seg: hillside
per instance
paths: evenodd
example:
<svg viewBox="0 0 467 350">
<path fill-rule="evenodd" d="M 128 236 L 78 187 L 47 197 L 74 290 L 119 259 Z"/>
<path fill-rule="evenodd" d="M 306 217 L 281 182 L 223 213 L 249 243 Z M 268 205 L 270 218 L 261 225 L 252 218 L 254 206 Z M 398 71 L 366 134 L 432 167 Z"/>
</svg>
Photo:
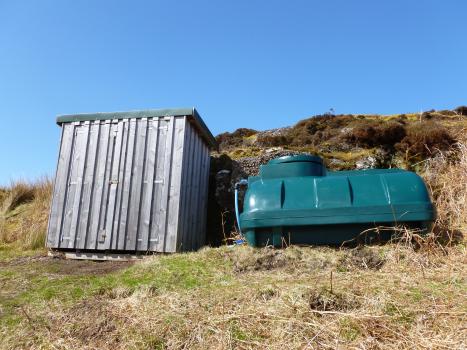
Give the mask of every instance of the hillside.
<svg viewBox="0 0 467 350">
<path fill-rule="evenodd" d="M 219 135 L 216 138 L 220 145 L 221 153 L 227 153 L 232 159 L 241 160 L 246 157 L 253 157 L 279 151 L 304 152 L 321 155 L 327 162 L 328 169 L 337 170 L 376 167 L 397 167 L 417 170 L 420 162 L 435 155 L 440 151 L 445 151 L 461 137 L 467 129 L 467 107 L 459 107 L 454 110 L 434 111 L 394 115 L 336 115 L 328 114 L 314 116 L 300 121 L 294 125 L 283 128 L 263 131 L 241 128 L 231 133 L 227 132 Z"/>
<path fill-rule="evenodd" d="M 212 246 L 193 253 L 154 256 L 133 263 L 72 261 L 48 257 L 44 245 L 52 185 L 48 178 L 33 183 L 19 182 L 0 190 L 0 349 L 37 348 L 50 349 L 289 349 L 462 349 L 467 346 L 466 258 L 465 236 L 467 227 L 467 108 L 460 107 L 454 110 L 385 116 L 325 115 L 308 118 L 288 127 L 264 131 L 242 129 L 216 136 L 220 146 L 219 153 L 213 154 L 211 165 L 208 239 Z M 332 170 L 380 167 L 400 167 L 417 171 L 426 181 L 438 210 L 438 219 L 432 233 L 424 237 L 401 228 L 401 238 L 385 245 L 365 247 L 288 247 L 284 249 L 253 249 L 246 246 L 227 246 L 235 235 L 232 186 L 239 179 L 255 172 L 258 166 L 277 156 L 302 152 L 318 154 L 324 158 L 328 168 Z"/>
<path fill-rule="evenodd" d="M 213 244 L 221 244 L 218 234 L 222 228 L 221 212 L 226 232 L 234 230 L 234 211 L 233 186 L 241 178 L 257 174 L 259 165 L 279 156 L 302 153 L 316 154 L 323 158 L 328 169 L 333 170 L 343 170 L 377 168 L 401 168 L 415 171 L 423 176 L 432 178 L 431 169 L 444 173 L 447 169 L 441 169 L 457 162 L 459 154 L 459 142 L 465 145 L 467 138 L 467 107 L 459 107 L 453 110 L 434 111 L 393 115 L 318 115 L 300 121 L 293 125 L 278 129 L 259 131 L 241 128 L 233 132 L 220 134 L 216 138 L 220 146 L 220 153 L 214 156 L 211 165 L 211 174 L 210 209 L 208 219 L 208 241 Z M 438 191 L 435 183 L 432 191 Z"/>
</svg>

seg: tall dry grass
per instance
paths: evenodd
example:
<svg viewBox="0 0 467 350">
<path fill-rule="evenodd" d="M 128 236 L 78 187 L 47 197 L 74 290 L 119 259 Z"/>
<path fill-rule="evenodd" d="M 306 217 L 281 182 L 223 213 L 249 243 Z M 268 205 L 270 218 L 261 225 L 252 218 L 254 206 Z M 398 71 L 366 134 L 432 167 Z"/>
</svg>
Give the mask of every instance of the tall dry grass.
<svg viewBox="0 0 467 350">
<path fill-rule="evenodd" d="M 18 181 L 1 190 L 0 203 L 0 244 L 7 244 L 16 246 L 25 249 L 34 249 L 44 247 L 45 243 L 46 231 L 52 191 L 52 181 L 48 178 L 43 178 L 34 182 Z"/>
<path fill-rule="evenodd" d="M 441 238 L 445 238 L 449 242 L 463 240 L 463 236 L 467 230 L 467 142 L 464 140 L 455 145 L 449 152 L 440 152 L 433 158 L 428 159 L 425 163 L 425 168 L 422 174 L 431 192 L 437 210 L 438 216 L 434 229 L 434 234 Z"/>
</svg>

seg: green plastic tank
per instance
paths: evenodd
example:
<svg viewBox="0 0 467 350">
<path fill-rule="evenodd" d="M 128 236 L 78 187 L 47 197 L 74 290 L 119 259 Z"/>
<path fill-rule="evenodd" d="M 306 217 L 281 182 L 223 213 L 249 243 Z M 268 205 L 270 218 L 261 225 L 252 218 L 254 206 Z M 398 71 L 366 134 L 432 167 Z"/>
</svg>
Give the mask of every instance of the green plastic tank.
<svg viewBox="0 0 467 350">
<path fill-rule="evenodd" d="M 259 176 L 249 177 L 247 190 L 244 198 L 243 211 L 240 216 L 240 227 L 250 245 L 254 246 L 298 244 L 340 244 L 363 239 L 367 243 L 376 240 L 388 240 L 395 231 L 388 228 L 402 225 L 425 232 L 429 231 L 436 216 L 435 210 L 423 180 L 415 173 L 399 169 L 378 169 L 334 172 L 327 171 L 320 157 L 308 155 L 278 157 L 260 167 Z"/>
</svg>

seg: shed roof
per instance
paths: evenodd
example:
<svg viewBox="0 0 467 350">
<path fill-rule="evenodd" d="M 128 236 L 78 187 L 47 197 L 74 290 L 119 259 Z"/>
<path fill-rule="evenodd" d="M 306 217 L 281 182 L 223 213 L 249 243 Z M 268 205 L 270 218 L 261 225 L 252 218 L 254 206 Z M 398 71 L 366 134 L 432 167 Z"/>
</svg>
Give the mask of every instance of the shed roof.
<svg viewBox="0 0 467 350">
<path fill-rule="evenodd" d="M 100 120 L 119 119 L 137 118 L 160 117 L 188 116 L 202 136 L 211 148 L 217 148 L 218 146 L 214 137 L 198 113 L 195 108 L 171 108 L 167 109 L 161 109 L 143 110 L 123 112 L 108 112 L 90 113 L 66 115 L 57 116 L 57 124 L 61 125 L 61 124 L 69 122 L 90 121 Z"/>
</svg>

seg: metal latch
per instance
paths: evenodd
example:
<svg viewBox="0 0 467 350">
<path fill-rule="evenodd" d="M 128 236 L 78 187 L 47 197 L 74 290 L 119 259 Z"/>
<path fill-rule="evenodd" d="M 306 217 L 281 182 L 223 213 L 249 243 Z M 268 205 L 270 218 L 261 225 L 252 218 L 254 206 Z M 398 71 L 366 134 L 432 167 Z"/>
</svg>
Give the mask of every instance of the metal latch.
<svg viewBox="0 0 467 350">
<path fill-rule="evenodd" d="M 104 243 L 105 241 L 105 239 L 107 235 L 106 236 L 106 232 L 105 230 L 101 230 L 99 233 L 99 237 L 98 242 L 100 243 Z"/>
</svg>

